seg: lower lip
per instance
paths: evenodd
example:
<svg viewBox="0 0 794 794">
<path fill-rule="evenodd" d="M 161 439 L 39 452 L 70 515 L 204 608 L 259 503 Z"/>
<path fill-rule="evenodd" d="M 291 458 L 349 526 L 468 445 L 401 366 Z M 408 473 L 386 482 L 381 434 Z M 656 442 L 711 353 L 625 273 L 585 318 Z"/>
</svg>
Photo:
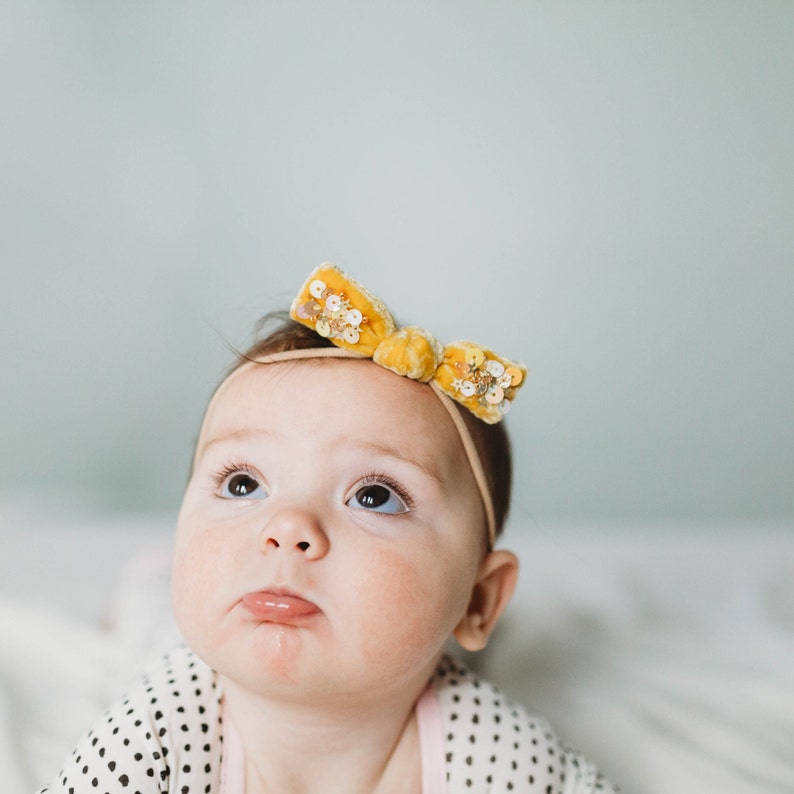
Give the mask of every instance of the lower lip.
<svg viewBox="0 0 794 794">
<path fill-rule="evenodd" d="M 287 625 L 302 625 L 321 612 L 319 608 L 311 602 L 296 596 L 276 594 L 268 592 L 255 592 L 247 594 L 241 599 L 244 606 L 256 619 L 265 622 Z"/>
</svg>

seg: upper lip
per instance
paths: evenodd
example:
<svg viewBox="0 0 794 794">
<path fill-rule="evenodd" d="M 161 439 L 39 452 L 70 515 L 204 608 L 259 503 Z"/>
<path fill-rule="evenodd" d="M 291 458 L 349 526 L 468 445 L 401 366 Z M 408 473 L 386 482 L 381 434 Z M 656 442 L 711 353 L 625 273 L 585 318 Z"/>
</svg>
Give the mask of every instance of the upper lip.
<svg viewBox="0 0 794 794">
<path fill-rule="evenodd" d="M 319 612 L 320 608 L 317 604 L 303 594 L 289 587 L 274 585 L 268 585 L 263 587 L 250 591 L 243 595 L 241 599 L 243 601 L 258 600 L 257 597 L 264 598 L 272 597 L 273 599 L 286 598 L 292 599 L 303 602 L 307 607 L 312 607 Z"/>
<path fill-rule="evenodd" d="M 248 594 L 265 594 L 277 596 L 284 596 L 294 598 L 298 598 L 306 601 L 310 601 L 310 599 L 306 598 L 303 594 L 288 587 L 280 586 L 265 586 L 252 591 Z"/>
</svg>

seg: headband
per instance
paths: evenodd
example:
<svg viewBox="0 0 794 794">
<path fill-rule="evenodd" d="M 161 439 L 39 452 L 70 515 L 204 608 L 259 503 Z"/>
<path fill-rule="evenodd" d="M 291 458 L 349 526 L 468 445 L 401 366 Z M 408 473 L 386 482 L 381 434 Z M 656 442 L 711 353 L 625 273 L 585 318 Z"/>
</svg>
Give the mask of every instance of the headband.
<svg viewBox="0 0 794 794">
<path fill-rule="evenodd" d="M 369 359 L 397 374 L 429 384 L 450 416 L 460 438 L 484 506 L 490 547 L 494 546 L 496 526 L 493 504 L 487 478 L 476 446 L 456 403 L 466 408 L 489 425 L 500 421 L 526 374 L 526 367 L 469 342 L 456 342 L 443 348 L 427 331 L 415 327 L 397 328 L 386 307 L 360 285 L 334 266 L 325 264 L 314 270 L 297 295 L 290 310 L 291 317 L 331 341 L 336 346 L 286 350 L 264 355 L 247 361 L 231 373 L 215 392 L 207 409 L 196 447 L 196 455 L 202 449 L 207 417 L 213 404 L 239 374 L 261 364 L 322 358 Z"/>
</svg>

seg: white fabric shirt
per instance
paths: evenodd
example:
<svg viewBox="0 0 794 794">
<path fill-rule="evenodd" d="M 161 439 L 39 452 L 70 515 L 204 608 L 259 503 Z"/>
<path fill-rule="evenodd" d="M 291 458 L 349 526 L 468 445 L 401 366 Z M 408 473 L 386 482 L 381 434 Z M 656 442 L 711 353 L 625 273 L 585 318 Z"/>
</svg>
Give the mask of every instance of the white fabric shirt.
<svg viewBox="0 0 794 794">
<path fill-rule="evenodd" d="M 38 791 L 76 794 L 129 792 L 135 794 L 242 794 L 242 749 L 236 740 L 225 754 L 222 696 L 215 673 L 188 649 L 182 647 L 165 656 L 128 695 L 106 712 L 76 747 L 54 782 Z M 498 688 L 478 678 L 457 661 L 445 656 L 417 707 L 421 750 L 424 794 L 471 792 L 475 794 L 589 794 L 618 792 L 584 757 L 564 747 L 544 720 L 507 701 Z"/>
</svg>

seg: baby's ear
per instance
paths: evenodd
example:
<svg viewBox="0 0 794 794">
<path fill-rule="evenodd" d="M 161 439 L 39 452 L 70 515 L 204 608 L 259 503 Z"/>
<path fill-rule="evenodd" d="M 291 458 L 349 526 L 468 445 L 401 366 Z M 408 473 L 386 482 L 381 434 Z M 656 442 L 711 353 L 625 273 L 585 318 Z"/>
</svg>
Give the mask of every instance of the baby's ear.
<svg viewBox="0 0 794 794">
<path fill-rule="evenodd" d="M 469 651 L 478 651 L 485 647 L 492 632 L 515 589 L 518 575 L 518 561 L 514 553 L 504 550 L 496 550 L 487 554 L 482 563 L 474 586 L 466 613 L 453 632 L 456 639 L 463 648 Z"/>
</svg>

